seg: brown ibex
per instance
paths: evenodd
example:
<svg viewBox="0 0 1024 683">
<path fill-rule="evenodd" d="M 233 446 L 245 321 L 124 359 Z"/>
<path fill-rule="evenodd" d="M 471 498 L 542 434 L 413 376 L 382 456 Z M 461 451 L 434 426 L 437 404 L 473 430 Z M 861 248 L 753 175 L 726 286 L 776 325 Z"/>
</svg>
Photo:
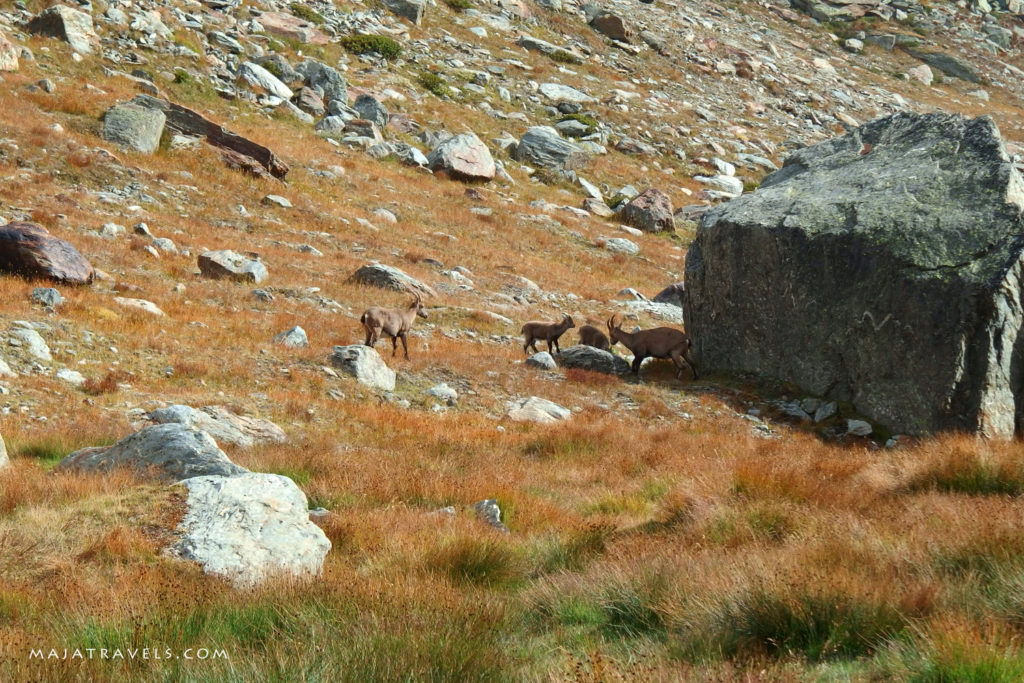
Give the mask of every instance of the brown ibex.
<svg viewBox="0 0 1024 683">
<path fill-rule="evenodd" d="M 590 324 L 579 327 L 580 344 L 608 351 L 611 346 L 608 337 L 602 331 Z"/>
<path fill-rule="evenodd" d="M 688 365 L 692 371 L 694 380 L 698 378 L 697 367 L 689 352 L 691 343 L 687 335 L 679 330 L 667 327 L 659 327 L 630 333 L 622 330 L 621 314 L 615 314 L 607 322 L 611 344 L 621 343 L 633 353 L 632 372 L 638 376 L 641 363 L 647 358 L 671 359 L 676 368 L 676 379 L 681 379 L 684 365 Z"/>
<path fill-rule="evenodd" d="M 523 347 L 525 353 L 530 346 L 537 353 L 536 341 L 547 341 L 549 353 L 553 344 L 556 352 L 560 352 L 558 341 L 559 337 L 570 328 L 576 327 L 570 315 L 564 315 L 563 320 L 557 323 L 548 323 L 536 321 L 526 322 L 521 329 L 525 341 Z"/>
<path fill-rule="evenodd" d="M 423 306 L 420 294 L 416 292 L 415 299 L 407 309 L 403 310 L 386 309 L 376 306 L 367 309 L 362 315 L 360 320 L 366 331 L 365 345 L 372 347 L 376 344 L 382 332 L 391 338 L 393 345 L 393 357 L 397 352 L 397 341 L 401 339 L 406 360 L 409 358 L 407 343 L 407 334 L 417 316 L 427 319 L 427 314 Z"/>
</svg>

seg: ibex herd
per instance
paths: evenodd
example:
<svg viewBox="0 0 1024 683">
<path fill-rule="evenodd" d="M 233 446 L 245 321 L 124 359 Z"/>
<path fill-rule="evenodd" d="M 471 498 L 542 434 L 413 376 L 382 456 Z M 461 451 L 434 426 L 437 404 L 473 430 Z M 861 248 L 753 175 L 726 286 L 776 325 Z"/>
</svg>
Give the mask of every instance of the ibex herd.
<svg viewBox="0 0 1024 683">
<path fill-rule="evenodd" d="M 697 366 L 690 353 L 691 341 L 685 333 L 675 328 L 663 327 L 627 332 L 623 330 L 621 314 L 616 313 L 607 322 L 608 336 L 594 326 L 584 324 L 579 330 L 580 344 L 608 351 L 616 344 L 621 343 L 633 354 L 632 372 L 638 376 L 640 366 L 646 358 L 670 359 L 675 366 L 677 379 L 681 379 L 685 367 L 689 366 L 694 380 L 698 378 Z M 401 339 L 406 360 L 408 359 L 407 334 L 417 316 L 428 318 L 419 293 L 405 310 L 386 309 L 376 306 L 367 309 L 360 318 L 366 332 L 365 345 L 373 347 L 382 333 L 392 338 L 393 356 L 397 354 L 397 342 Z M 564 315 L 560 322 L 529 321 L 520 328 L 524 338 L 523 349 L 525 353 L 531 348 L 536 354 L 538 341 L 546 341 L 549 353 L 553 347 L 556 353 L 560 353 L 559 338 L 569 329 L 576 326 L 570 315 Z"/>
</svg>

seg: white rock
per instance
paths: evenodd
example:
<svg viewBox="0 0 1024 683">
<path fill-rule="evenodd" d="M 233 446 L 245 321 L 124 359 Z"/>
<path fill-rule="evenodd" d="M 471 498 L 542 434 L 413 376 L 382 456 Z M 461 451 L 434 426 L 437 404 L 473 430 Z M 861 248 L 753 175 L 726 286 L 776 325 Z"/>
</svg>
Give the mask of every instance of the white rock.
<svg viewBox="0 0 1024 683">
<path fill-rule="evenodd" d="M 372 388 L 393 391 L 395 387 L 396 373 L 389 368 L 373 348 L 363 345 L 351 345 L 347 346 L 335 346 L 331 359 L 332 364 L 347 373 L 353 376 L 361 383 Z"/>
<path fill-rule="evenodd" d="M 32 329 L 20 328 L 12 331 L 11 336 L 19 341 L 23 344 L 30 355 L 41 361 L 48 362 L 52 361 L 52 356 L 49 348 L 40 334 Z"/>
<path fill-rule="evenodd" d="M 188 511 L 180 526 L 183 535 L 173 549 L 177 555 L 201 563 L 205 573 L 225 577 L 240 587 L 251 586 L 275 575 L 311 576 L 319 574 L 331 544 L 321 529 L 309 520 L 308 501 L 302 491 L 288 477 L 263 473 L 248 473 L 233 477 L 204 476 L 186 480 Z"/>
<path fill-rule="evenodd" d="M 76 371 L 68 369 L 61 369 L 56 374 L 56 378 L 75 386 L 80 386 L 85 383 L 86 379 L 82 374 Z"/>
<path fill-rule="evenodd" d="M 142 311 L 157 316 L 164 316 L 166 315 L 160 308 L 150 301 L 136 298 L 114 297 L 114 302 L 123 307 Z"/>
<path fill-rule="evenodd" d="M 518 422 L 533 422 L 545 424 L 554 423 L 571 417 L 571 411 L 548 400 L 534 396 L 525 399 L 521 399 L 509 403 L 508 417 L 512 420 Z"/>
</svg>

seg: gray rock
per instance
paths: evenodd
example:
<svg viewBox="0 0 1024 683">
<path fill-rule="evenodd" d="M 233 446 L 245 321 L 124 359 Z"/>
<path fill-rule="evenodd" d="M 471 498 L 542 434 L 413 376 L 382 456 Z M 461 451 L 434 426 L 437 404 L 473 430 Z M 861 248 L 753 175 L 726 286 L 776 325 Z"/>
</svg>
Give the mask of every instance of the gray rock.
<svg viewBox="0 0 1024 683">
<path fill-rule="evenodd" d="M 390 116 L 388 111 L 381 102 L 371 95 L 365 94 L 360 94 L 351 107 L 359 114 L 360 118 L 373 122 L 378 128 L 382 130 L 387 126 Z"/>
<path fill-rule="evenodd" d="M 296 348 L 304 348 L 308 346 L 308 339 L 306 333 L 303 328 L 299 326 L 295 326 L 274 336 L 274 341 L 289 347 Z"/>
<path fill-rule="evenodd" d="M 418 166 L 423 167 L 428 166 L 429 161 L 426 155 L 419 149 L 411 145 L 404 143 L 394 143 L 392 147 L 391 153 L 401 164 L 409 166 Z"/>
<path fill-rule="evenodd" d="M 293 204 L 287 198 L 274 194 L 267 194 L 261 199 L 261 203 L 268 206 L 277 206 L 281 208 L 292 208 Z"/>
<path fill-rule="evenodd" d="M 32 293 L 32 301 L 48 307 L 55 307 L 61 304 L 65 301 L 64 297 L 55 288 L 49 288 L 35 287 Z"/>
<path fill-rule="evenodd" d="M 139 106 L 131 103 L 121 103 L 110 108 L 105 115 L 102 136 L 105 140 L 118 144 L 126 148 L 149 154 L 158 148 L 166 121 L 164 112 Z"/>
<path fill-rule="evenodd" d="M 873 430 L 871 424 L 865 421 L 853 419 L 847 419 L 847 429 L 846 434 L 856 436 L 869 436 Z"/>
<path fill-rule="evenodd" d="M 604 244 L 605 249 L 613 253 L 620 253 L 628 255 L 639 255 L 640 249 L 638 245 L 630 240 L 625 238 L 614 238 L 605 238 Z"/>
<path fill-rule="evenodd" d="M 408 19 L 416 25 L 420 25 L 426 6 L 426 0 L 384 0 L 384 3 L 387 8 L 398 16 Z"/>
<path fill-rule="evenodd" d="M 315 117 L 321 117 L 326 113 L 326 108 L 322 99 L 312 88 L 306 87 L 302 87 L 296 93 L 292 101 L 300 109 Z"/>
<path fill-rule="evenodd" d="M 501 522 L 501 511 L 495 499 L 485 499 L 474 504 L 474 509 L 477 516 L 483 522 L 504 533 L 509 533 L 508 528 Z"/>
<path fill-rule="evenodd" d="M 362 345 L 350 345 L 348 346 L 335 346 L 331 358 L 331 363 L 336 367 L 353 376 L 361 383 L 372 388 L 388 391 L 394 391 L 396 380 L 396 373 L 389 368 L 373 348 Z"/>
<path fill-rule="evenodd" d="M 548 100 L 555 104 L 564 103 L 582 104 L 596 102 L 595 98 L 579 90 L 572 87 L 557 83 L 544 83 L 539 86 L 539 93 Z"/>
<path fill-rule="evenodd" d="M 589 156 L 581 147 L 561 137 L 555 129 L 549 126 L 538 126 L 529 128 L 524 134 L 515 149 L 513 156 L 516 160 L 536 166 L 552 169 L 565 169 L 569 170 L 583 167 L 587 163 Z"/>
<path fill-rule="evenodd" d="M 437 385 L 436 385 L 427 390 L 428 394 L 442 401 L 449 406 L 453 406 L 456 404 L 458 397 L 458 393 L 446 383 L 442 383 Z"/>
<path fill-rule="evenodd" d="M 813 417 L 814 423 L 819 423 L 836 415 L 838 411 L 837 405 L 833 400 L 828 402 L 823 402 L 814 413 Z"/>
<path fill-rule="evenodd" d="M 455 179 L 475 181 L 488 181 L 494 178 L 496 170 L 494 161 L 486 145 L 473 133 L 464 133 L 445 140 L 427 155 L 428 165 L 432 170 L 444 170 Z"/>
<path fill-rule="evenodd" d="M 182 535 L 173 548 L 175 555 L 201 563 L 205 573 L 226 578 L 239 587 L 248 587 L 275 576 L 283 575 L 304 577 L 319 575 L 331 544 L 321 529 L 309 520 L 308 499 L 290 478 L 279 475 L 260 473 L 247 473 L 236 476 L 205 476 L 188 479 L 184 484 L 188 490 L 186 502 L 188 510 L 179 528 Z"/>
<path fill-rule="evenodd" d="M 56 376 L 57 379 L 65 382 L 74 386 L 80 386 L 84 384 L 87 379 L 79 372 L 65 368 L 57 371 Z"/>
<path fill-rule="evenodd" d="M 589 198 L 584 200 L 582 208 L 594 215 L 606 218 L 614 216 L 615 212 L 603 201 L 593 198 Z"/>
<path fill-rule="evenodd" d="M 252 62 L 244 62 L 238 67 L 237 78 L 253 88 L 257 88 L 270 94 L 285 100 L 289 100 L 294 96 L 294 92 L 279 79 L 262 66 Z"/>
<path fill-rule="evenodd" d="M 575 345 L 565 349 L 553 356 L 559 366 L 566 368 L 579 369 L 613 375 L 627 375 L 631 370 L 630 364 L 620 357 L 605 350 L 585 345 Z"/>
<path fill-rule="evenodd" d="M 11 331 L 11 337 L 19 341 L 30 356 L 40 361 L 47 362 L 52 361 L 52 356 L 49 348 L 42 336 L 35 330 L 27 328 L 19 328 Z"/>
<path fill-rule="evenodd" d="M 676 306 L 682 307 L 685 288 L 685 282 L 677 282 L 668 286 L 652 298 L 651 301 L 658 303 L 670 304 Z"/>
<path fill-rule="evenodd" d="M 211 475 L 234 476 L 248 471 L 231 462 L 208 433 L 181 424 L 161 424 L 146 427 L 111 446 L 86 448 L 74 452 L 62 460 L 57 467 L 57 471 L 87 471 L 108 472 L 115 468 L 126 467 L 134 468 L 144 475 L 162 481 L 178 481 L 198 476 Z"/>
<path fill-rule="evenodd" d="M 871 122 L 842 137 L 797 151 L 754 192 L 707 211 L 687 256 L 685 314 L 697 361 L 709 369 L 750 371 L 795 383 L 811 394 L 852 403 L 857 412 L 898 432 L 916 434 L 951 429 L 1009 438 L 1021 430 L 1024 392 L 1015 370 L 1024 354 L 1024 313 L 1019 302 L 1024 272 L 1023 209 L 1024 181 L 1011 164 L 992 119 L 903 113 Z"/>
<path fill-rule="evenodd" d="M 329 104 L 333 101 L 347 103 L 347 85 L 345 80 L 337 70 L 316 60 L 305 60 L 296 66 L 295 70 L 306 79 L 306 84 L 322 95 L 323 101 Z"/>
<path fill-rule="evenodd" d="M 672 203 L 669 197 L 663 192 L 655 188 L 650 188 L 633 199 L 623 208 L 620 217 L 626 224 L 648 232 L 673 231 L 675 228 Z"/>
<path fill-rule="evenodd" d="M 351 276 L 350 280 L 357 283 L 400 292 L 419 293 L 424 296 L 435 297 L 436 293 L 431 287 L 410 276 L 401 270 L 384 264 L 372 263 L 361 267 Z"/>
<path fill-rule="evenodd" d="M 279 426 L 268 420 L 237 415 L 223 406 L 208 406 L 198 409 L 186 405 L 176 404 L 152 411 L 145 415 L 146 419 L 158 424 L 180 424 L 205 432 L 221 443 L 227 443 L 248 448 L 259 444 L 284 443 L 288 438 Z"/>
<path fill-rule="evenodd" d="M 10 462 L 7 450 L 2 436 L 0 436 L 0 470 L 8 466 Z"/>
<path fill-rule="evenodd" d="M 924 50 L 907 45 L 901 46 L 905 52 L 950 76 L 977 84 L 982 82 L 981 75 L 975 67 L 964 60 L 944 53 Z"/>
<path fill-rule="evenodd" d="M 74 50 L 82 54 L 90 54 L 98 44 L 99 40 L 93 26 L 91 15 L 87 13 L 61 5 L 56 5 L 44 10 L 37 15 L 29 22 L 27 27 L 30 33 L 54 37 L 62 39 L 69 43 Z"/>
<path fill-rule="evenodd" d="M 743 182 L 738 177 L 721 175 L 705 176 L 698 175 L 693 178 L 704 184 L 715 188 L 731 196 L 738 196 L 743 193 Z"/>
<path fill-rule="evenodd" d="M 529 398 L 515 400 L 509 403 L 507 416 L 512 420 L 518 422 L 532 422 L 544 424 L 554 423 L 568 418 L 572 415 L 569 410 L 545 399 L 534 396 Z"/>
<path fill-rule="evenodd" d="M 528 357 L 524 363 L 529 366 L 545 370 L 554 370 L 557 368 L 557 364 L 551 354 L 545 350 L 534 354 Z"/>
<path fill-rule="evenodd" d="M 201 273 L 206 277 L 216 279 L 231 279 L 237 281 L 257 284 L 265 280 L 268 276 L 268 272 L 264 264 L 256 257 L 246 256 L 230 250 L 215 251 L 205 252 L 198 257 L 198 263 Z"/>
</svg>

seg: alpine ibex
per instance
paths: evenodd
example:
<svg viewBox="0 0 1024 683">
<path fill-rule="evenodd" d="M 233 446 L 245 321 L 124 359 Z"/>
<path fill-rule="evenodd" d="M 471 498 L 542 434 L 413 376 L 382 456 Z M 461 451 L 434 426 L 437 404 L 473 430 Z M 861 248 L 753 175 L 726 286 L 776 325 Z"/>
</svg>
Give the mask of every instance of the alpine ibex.
<svg viewBox="0 0 1024 683">
<path fill-rule="evenodd" d="M 576 327 L 570 315 L 564 315 L 563 320 L 557 323 L 548 323 L 536 321 L 526 322 L 521 329 L 525 341 L 523 347 L 525 353 L 530 346 L 537 353 L 536 341 L 547 341 L 549 353 L 553 344 L 556 352 L 560 352 L 558 341 L 559 337 L 570 328 Z"/>
<path fill-rule="evenodd" d="M 420 294 L 415 292 L 415 299 L 407 309 L 403 310 L 386 309 L 376 306 L 367 309 L 362 315 L 360 320 L 366 331 L 365 345 L 372 347 L 376 344 L 382 332 L 393 340 L 393 357 L 397 352 L 397 340 L 401 339 L 406 360 L 409 358 L 407 343 L 407 334 L 417 316 L 427 319 L 427 314 L 423 306 Z"/>
<path fill-rule="evenodd" d="M 611 346 L 608 337 L 602 331 L 590 324 L 579 327 L 580 344 L 608 351 Z"/>
<path fill-rule="evenodd" d="M 698 378 L 697 367 L 689 352 L 691 343 L 687 335 L 679 330 L 667 327 L 661 327 L 629 333 L 622 330 L 621 314 L 615 314 L 607 322 L 611 344 L 621 343 L 633 353 L 632 372 L 638 376 L 640 366 L 644 359 L 650 357 L 662 359 L 671 359 L 675 366 L 677 379 L 681 379 L 684 365 L 688 365 L 692 371 L 694 380 Z"/>
</svg>

